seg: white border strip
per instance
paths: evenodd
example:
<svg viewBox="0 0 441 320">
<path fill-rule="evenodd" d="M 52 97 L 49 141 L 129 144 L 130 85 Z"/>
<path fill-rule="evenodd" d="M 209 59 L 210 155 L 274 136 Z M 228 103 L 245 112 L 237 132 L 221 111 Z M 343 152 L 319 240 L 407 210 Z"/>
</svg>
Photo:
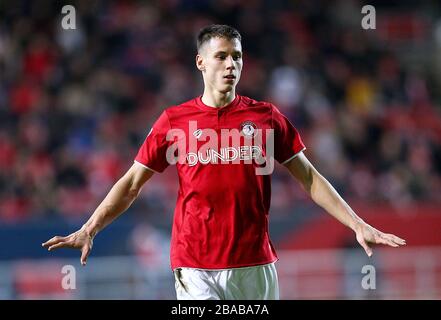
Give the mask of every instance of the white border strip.
<svg viewBox="0 0 441 320">
<path fill-rule="evenodd" d="M 149 170 L 154 172 L 155 173 L 160 173 L 156 171 L 141 163 L 135 160 L 134 159 L 134 163 L 136 163 Z"/>
<path fill-rule="evenodd" d="M 285 164 L 296 157 L 305 150 L 306 150 L 306 147 L 305 147 L 297 153 L 293 155 L 293 156 L 286 160 L 282 163 L 280 164 L 284 165 Z"/>
</svg>

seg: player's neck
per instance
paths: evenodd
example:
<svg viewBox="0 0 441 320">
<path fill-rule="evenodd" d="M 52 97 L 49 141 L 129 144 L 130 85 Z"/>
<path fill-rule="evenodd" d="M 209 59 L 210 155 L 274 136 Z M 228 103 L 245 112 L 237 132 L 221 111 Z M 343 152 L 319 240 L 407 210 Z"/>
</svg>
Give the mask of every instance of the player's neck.
<svg viewBox="0 0 441 320">
<path fill-rule="evenodd" d="M 216 108 L 220 108 L 225 106 L 231 103 L 235 98 L 235 90 L 230 91 L 226 93 L 216 92 L 209 92 L 205 89 L 203 95 L 201 99 L 204 104 L 208 106 Z"/>
</svg>

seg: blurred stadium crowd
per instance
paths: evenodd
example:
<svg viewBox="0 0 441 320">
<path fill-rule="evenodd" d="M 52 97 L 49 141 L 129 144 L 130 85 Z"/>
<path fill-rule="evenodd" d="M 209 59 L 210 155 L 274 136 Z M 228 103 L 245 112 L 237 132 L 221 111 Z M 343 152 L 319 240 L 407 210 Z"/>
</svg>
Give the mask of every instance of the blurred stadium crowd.
<svg viewBox="0 0 441 320">
<path fill-rule="evenodd" d="M 202 93 L 202 77 L 194 66 L 195 33 L 206 24 L 223 23 L 235 26 L 243 35 L 244 69 L 237 93 L 274 103 L 287 115 L 299 130 L 307 146 L 307 156 L 346 198 L 372 202 L 408 203 L 415 201 L 441 202 L 441 119 L 439 115 L 441 102 L 441 25 L 440 4 L 434 1 L 406 6 L 407 1 L 401 1 L 400 11 L 394 10 L 392 2 L 370 1 L 377 9 L 377 30 L 362 30 L 361 1 L 241 1 L 227 0 L 205 1 L 168 0 L 155 2 L 119 1 L 72 1 L 76 11 L 76 30 L 61 29 L 61 1 L 3 1 L 0 5 L 0 222 L 14 222 L 55 217 L 84 218 L 90 214 L 112 185 L 128 168 L 151 125 L 164 108 L 181 103 Z M 151 184 L 138 205 L 147 213 L 160 207 L 173 208 L 177 183 L 172 167 Z M 285 172 L 279 170 L 274 174 L 273 187 L 277 192 L 273 205 L 289 207 L 306 197 Z"/>
</svg>

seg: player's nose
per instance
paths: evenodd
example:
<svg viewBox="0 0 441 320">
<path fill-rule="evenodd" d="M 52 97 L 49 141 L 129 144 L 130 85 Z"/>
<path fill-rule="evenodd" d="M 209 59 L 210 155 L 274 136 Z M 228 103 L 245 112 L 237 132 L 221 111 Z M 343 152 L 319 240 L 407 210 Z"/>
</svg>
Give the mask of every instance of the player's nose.
<svg viewBox="0 0 441 320">
<path fill-rule="evenodd" d="M 233 57 L 232 59 L 232 56 L 228 56 L 226 60 L 226 65 L 228 70 L 232 70 L 235 69 Z"/>
</svg>

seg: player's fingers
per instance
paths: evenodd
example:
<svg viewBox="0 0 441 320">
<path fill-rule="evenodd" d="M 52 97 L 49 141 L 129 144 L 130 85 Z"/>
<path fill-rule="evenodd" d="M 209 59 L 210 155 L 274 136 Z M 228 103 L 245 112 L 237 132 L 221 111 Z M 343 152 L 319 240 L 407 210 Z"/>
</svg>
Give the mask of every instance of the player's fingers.
<svg viewBox="0 0 441 320">
<path fill-rule="evenodd" d="M 394 242 L 401 245 L 405 245 L 406 244 L 406 240 L 403 239 L 396 236 L 392 234 L 389 235 Z"/>
<path fill-rule="evenodd" d="M 406 244 L 405 240 L 402 239 L 394 235 L 390 234 L 386 234 L 382 237 L 384 238 L 388 241 L 390 241 L 395 244 L 400 245 L 404 245 Z"/>
<path fill-rule="evenodd" d="M 365 251 L 368 256 L 371 257 L 373 253 L 372 254 L 372 250 L 368 245 L 364 239 L 362 239 L 358 241 Z"/>
<path fill-rule="evenodd" d="M 42 246 L 46 248 L 51 246 L 61 241 L 64 241 L 65 239 L 65 237 L 56 236 L 43 243 L 42 242 Z"/>
<path fill-rule="evenodd" d="M 90 246 L 87 245 L 83 247 L 81 251 L 82 251 L 82 254 L 80 259 L 81 263 L 83 266 L 86 265 L 87 259 L 91 250 Z"/>
<path fill-rule="evenodd" d="M 68 247 L 69 245 L 69 243 L 64 241 L 61 241 L 57 243 L 50 246 L 49 245 L 48 251 L 54 250 L 60 248 L 64 247 Z"/>
<path fill-rule="evenodd" d="M 399 247 L 399 245 L 394 242 L 393 241 L 386 238 L 380 238 L 379 241 L 379 243 L 386 245 L 388 245 L 394 247 Z"/>
</svg>

